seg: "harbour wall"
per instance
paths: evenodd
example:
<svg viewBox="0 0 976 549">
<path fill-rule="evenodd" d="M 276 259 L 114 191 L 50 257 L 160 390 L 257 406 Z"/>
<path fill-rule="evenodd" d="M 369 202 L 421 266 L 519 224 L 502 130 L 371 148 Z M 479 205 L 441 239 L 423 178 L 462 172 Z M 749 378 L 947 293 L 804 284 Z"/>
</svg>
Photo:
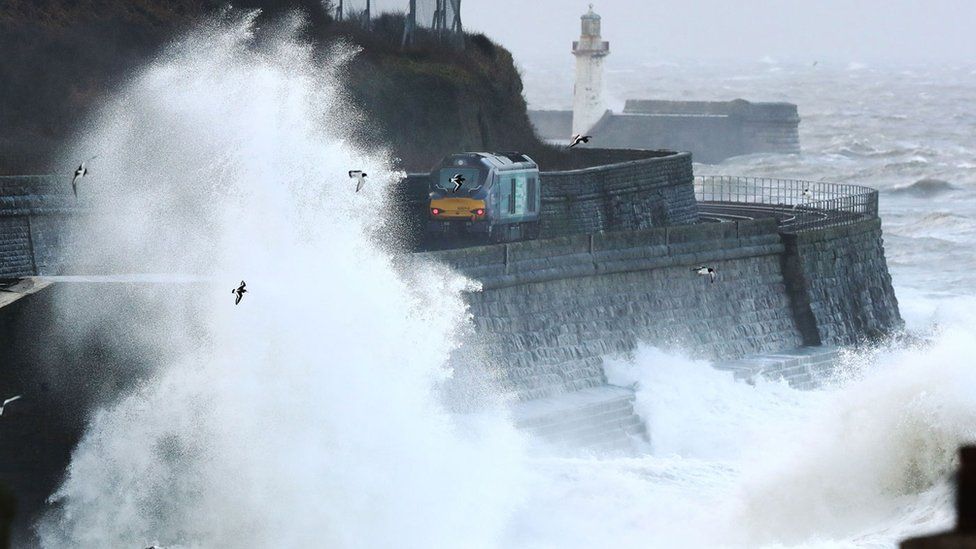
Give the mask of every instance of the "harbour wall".
<svg viewBox="0 0 976 549">
<path fill-rule="evenodd" d="M 754 103 L 742 100 L 722 102 L 641 100 L 628 100 L 622 113 L 607 112 L 588 132 L 599 146 L 613 148 L 664 149 L 690 151 L 698 162 L 715 163 L 731 157 L 759 153 L 796 154 L 800 152 L 798 125 L 800 121 L 796 105 L 785 103 Z M 529 111 L 529 118 L 539 136 L 545 139 L 565 141 L 571 136 L 572 111 L 564 110 Z"/>
</svg>

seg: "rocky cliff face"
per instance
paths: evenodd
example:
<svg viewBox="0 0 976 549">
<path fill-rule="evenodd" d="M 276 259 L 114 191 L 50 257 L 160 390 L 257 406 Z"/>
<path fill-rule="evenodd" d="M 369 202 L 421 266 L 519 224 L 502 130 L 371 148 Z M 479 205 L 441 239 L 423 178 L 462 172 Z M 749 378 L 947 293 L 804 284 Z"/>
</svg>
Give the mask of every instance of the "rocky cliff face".
<svg viewBox="0 0 976 549">
<path fill-rule="evenodd" d="M 466 37 L 465 48 L 461 51 L 434 44 L 423 46 L 418 50 L 402 52 L 398 47 L 369 40 L 359 42 L 364 49 L 350 66 L 350 99 L 367 114 L 370 123 L 368 140 L 386 143 L 408 171 L 426 171 L 443 156 L 462 150 L 535 150 L 541 146 L 531 129 L 522 92 L 522 82 L 509 52 L 480 35 Z"/>
</svg>

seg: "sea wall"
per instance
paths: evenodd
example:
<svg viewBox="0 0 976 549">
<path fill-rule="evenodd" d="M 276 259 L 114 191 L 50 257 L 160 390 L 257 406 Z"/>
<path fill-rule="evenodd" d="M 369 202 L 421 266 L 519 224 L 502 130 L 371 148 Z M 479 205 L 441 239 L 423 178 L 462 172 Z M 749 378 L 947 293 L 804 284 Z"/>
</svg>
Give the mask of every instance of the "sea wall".
<svg viewBox="0 0 976 549">
<path fill-rule="evenodd" d="M 880 218 L 867 218 L 853 224 L 783 235 L 785 247 L 784 270 L 798 321 L 806 343 L 812 345 L 848 345 L 879 338 L 903 325 L 885 259 Z"/>
<path fill-rule="evenodd" d="M 601 358 L 607 354 L 631 352 L 639 342 L 667 348 L 679 348 L 695 356 L 725 362 L 762 354 L 779 353 L 804 345 L 851 345 L 883 337 L 903 327 L 885 260 L 879 219 L 866 218 L 849 225 L 823 228 L 794 234 L 780 233 L 776 222 L 771 219 L 611 232 L 419 254 L 421 258 L 444 262 L 481 283 L 481 290 L 465 296 L 486 352 L 521 399 L 535 399 L 605 384 Z M 806 362 L 779 361 L 784 364 L 765 372 L 804 387 L 815 383 Z M 715 268 L 719 274 L 714 284 L 692 273 L 692 267 L 704 264 Z"/>
<path fill-rule="evenodd" d="M 697 204 L 694 193 L 694 179 L 691 155 L 687 153 L 674 153 L 666 155 L 570 171 L 544 172 L 540 175 L 542 182 L 542 237 L 550 237 L 690 224 L 698 222 Z"/>
<path fill-rule="evenodd" d="M 65 225 L 77 212 L 76 202 L 71 194 L 69 181 L 48 176 L 10 176 L 0 178 L 0 278 L 45 274 L 56 274 L 61 267 L 65 241 Z"/>
<path fill-rule="evenodd" d="M 683 348 L 698 356 L 725 359 L 800 346 L 802 340 L 795 325 L 780 263 L 784 247 L 772 219 L 718 224 L 708 224 L 595 234 L 419 254 L 419 258 L 443 262 L 481 282 L 482 290 L 465 295 L 486 352 L 521 399 L 532 399 L 603 385 L 602 356 L 613 353 L 628 353 L 640 342 L 666 347 Z M 707 263 L 722 273 L 714 284 L 692 272 L 692 266 Z"/>
</svg>

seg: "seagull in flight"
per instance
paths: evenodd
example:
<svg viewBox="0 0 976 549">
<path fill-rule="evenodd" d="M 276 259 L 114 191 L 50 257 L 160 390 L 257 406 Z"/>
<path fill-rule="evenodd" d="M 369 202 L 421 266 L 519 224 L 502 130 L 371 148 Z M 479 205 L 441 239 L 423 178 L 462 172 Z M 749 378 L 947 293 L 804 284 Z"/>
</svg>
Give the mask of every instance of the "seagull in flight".
<svg viewBox="0 0 976 549">
<path fill-rule="evenodd" d="M 72 183 L 72 189 L 75 197 L 77 198 L 77 185 L 79 181 L 88 174 L 87 164 L 86 163 L 98 157 L 96 155 L 82 162 L 74 172 Z"/>
<path fill-rule="evenodd" d="M 247 292 L 246 288 L 245 290 L 246 283 L 242 280 L 240 284 L 236 289 L 232 289 L 232 294 L 236 294 L 235 305 L 238 305 L 241 301 L 243 297 L 243 294 Z"/>
<path fill-rule="evenodd" d="M 22 395 L 15 395 L 17 396 L 10 397 L 3 401 L 2 405 L 0 405 L 0 415 L 1 417 L 5 408 L 9 403 L 13 402 L 22 398 Z"/>
<path fill-rule="evenodd" d="M 706 276 L 710 278 L 710 283 L 714 283 L 717 273 L 715 269 L 711 267 L 704 266 L 701 266 L 690 269 L 697 274 L 701 276 Z"/>
<path fill-rule="evenodd" d="M 588 143 L 592 136 L 588 135 L 575 134 L 572 138 L 569 148 L 571 148 L 582 143 Z"/>
<path fill-rule="evenodd" d="M 804 188 L 802 192 L 802 196 L 804 199 L 808 199 L 812 198 L 813 194 L 811 190 L 808 188 Z"/>
<path fill-rule="evenodd" d="M 460 188 L 466 179 L 462 174 L 456 173 L 451 177 L 450 182 L 454 184 L 454 188 L 451 193 L 456 193 Z"/>
<path fill-rule="evenodd" d="M 350 170 L 348 173 L 350 179 L 357 179 L 356 192 L 358 193 L 365 184 L 366 180 L 367 174 L 361 170 Z"/>
</svg>

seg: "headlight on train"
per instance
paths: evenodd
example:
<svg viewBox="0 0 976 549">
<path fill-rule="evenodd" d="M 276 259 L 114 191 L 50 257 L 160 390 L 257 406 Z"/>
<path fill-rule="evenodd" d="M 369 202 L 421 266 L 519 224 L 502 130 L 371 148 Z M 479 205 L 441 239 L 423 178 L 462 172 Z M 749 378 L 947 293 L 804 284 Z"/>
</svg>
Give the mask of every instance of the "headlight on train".
<svg viewBox="0 0 976 549">
<path fill-rule="evenodd" d="M 431 208 L 431 214 L 435 216 L 439 215 L 442 212 L 437 208 Z"/>
</svg>

